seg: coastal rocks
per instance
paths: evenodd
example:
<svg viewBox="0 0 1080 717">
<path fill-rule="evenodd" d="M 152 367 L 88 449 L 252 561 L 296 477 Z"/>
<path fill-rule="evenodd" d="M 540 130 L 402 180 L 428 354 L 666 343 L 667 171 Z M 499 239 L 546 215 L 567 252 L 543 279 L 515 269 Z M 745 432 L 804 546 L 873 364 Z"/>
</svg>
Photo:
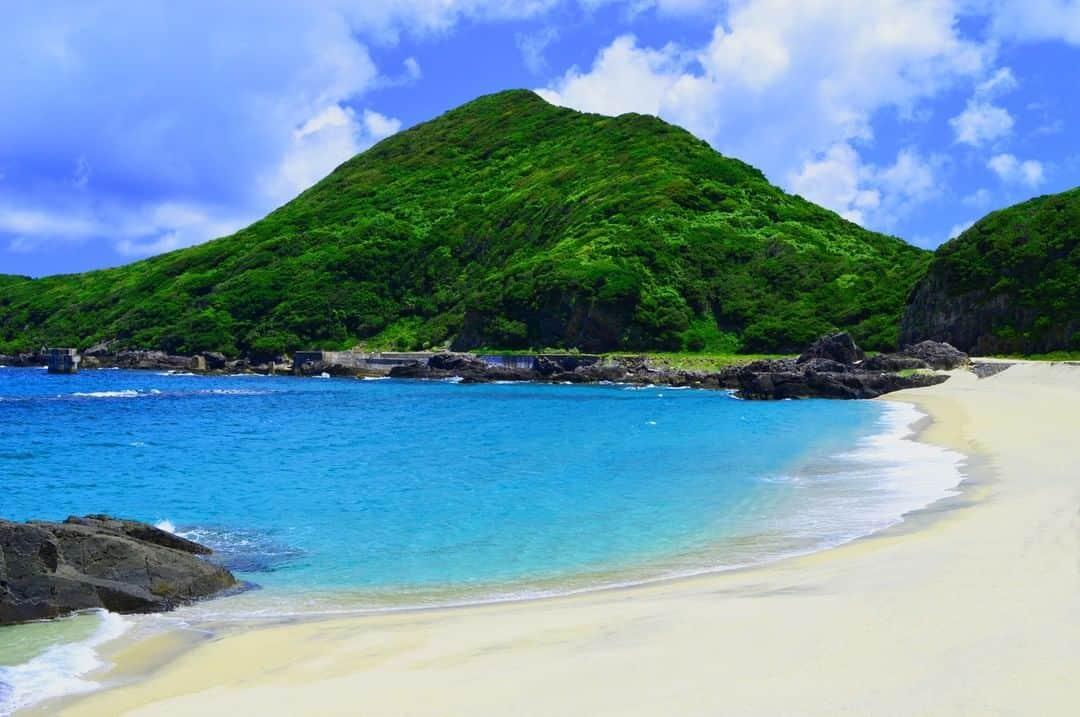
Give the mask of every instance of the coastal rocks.
<svg viewBox="0 0 1080 717">
<path fill-rule="evenodd" d="M 32 367 L 43 366 L 47 364 L 47 354 L 43 351 L 39 352 L 30 352 L 6 355 L 0 353 L 0 365 L 12 367 Z"/>
<path fill-rule="evenodd" d="M 107 365 L 129 369 L 188 370 L 191 364 L 191 357 L 170 355 L 160 351 L 129 350 L 120 352 L 112 356 L 110 361 L 99 359 L 103 365 Z"/>
<path fill-rule="evenodd" d="M 537 356 L 530 369 L 493 366 L 470 354 L 442 353 L 431 356 L 427 361 L 394 368 L 389 374 L 394 378 L 458 379 L 463 383 L 499 381 L 540 381 L 558 383 L 596 383 L 605 382 L 717 389 L 722 388 L 736 389 L 740 398 L 760 400 L 813 397 L 843 399 L 873 398 L 891 391 L 940 383 L 948 377 L 929 373 L 898 374 L 895 370 L 929 367 L 925 359 L 904 355 L 892 355 L 888 358 L 860 362 L 864 354 L 848 334 L 842 333 L 820 338 L 797 359 L 760 360 L 711 372 L 690 371 L 652 366 L 645 356 L 589 358 Z M 933 358 L 940 363 L 953 364 L 956 359 L 947 347 L 921 346 L 914 349 L 920 356 Z"/>
<path fill-rule="evenodd" d="M 491 366 L 482 360 L 468 354 L 442 352 L 431 356 L 427 361 L 392 367 L 389 372 L 389 376 L 395 378 L 443 379 L 456 378 L 465 383 L 480 383 L 496 381 L 522 381 L 535 380 L 538 376 L 533 370 L 495 366 Z"/>
<path fill-rule="evenodd" d="M 823 337 L 816 341 L 795 362 L 788 359 L 754 362 L 742 367 L 737 376 L 739 397 L 749 399 L 779 399 L 816 397 L 842 399 L 858 399 L 873 398 L 896 390 L 934 385 L 945 381 L 949 377 L 930 373 L 901 374 L 896 371 L 942 367 L 952 368 L 967 360 L 966 355 L 947 345 L 930 342 L 907 348 L 902 353 L 877 356 L 862 361 L 863 353 L 846 332 Z"/>
<path fill-rule="evenodd" d="M 927 340 L 914 345 L 906 346 L 901 352 L 881 354 L 868 358 L 860 364 L 860 368 L 865 370 L 894 372 L 915 369 L 951 370 L 969 365 L 970 361 L 969 356 L 947 343 L 943 343 Z"/>
<path fill-rule="evenodd" d="M 949 343 L 926 340 L 913 345 L 906 346 L 901 353 L 906 356 L 921 359 L 930 367 L 937 370 L 950 370 L 966 366 L 970 363 L 969 356 Z"/>
<path fill-rule="evenodd" d="M 69 518 L 62 523 L 34 521 L 23 523 L 0 520 L 0 625 L 55 617 L 90 608 L 102 608 L 121 613 L 165 612 L 183 603 L 219 593 L 238 585 L 232 573 L 199 557 L 210 553 L 210 549 L 146 524 L 98 515 Z"/>
<path fill-rule="evenodd" d="M 855 343 L 852 337 L 846 331 L 821 337 L 811 344 L 797 359 L 797 363 L 801 364 L 814 359 L 828 359 L 841 364 L 849 365 L 864 359 L 864 352 Z"/>
<path fill-rule="evenodd" d="M 738 397 L 746 399 L 767 400 L 799 398 L 862 399 L 874 398 L 896 390 L 928 386 L 944 382 L 949 377 L 935 374 L 914 374 L 906 376 L 900 374 L 853 370 L 838 372 L 808 369 L 795 371 L 764 371 L 760 372 L 744 371 L 739 374 Z"/>
</svg>

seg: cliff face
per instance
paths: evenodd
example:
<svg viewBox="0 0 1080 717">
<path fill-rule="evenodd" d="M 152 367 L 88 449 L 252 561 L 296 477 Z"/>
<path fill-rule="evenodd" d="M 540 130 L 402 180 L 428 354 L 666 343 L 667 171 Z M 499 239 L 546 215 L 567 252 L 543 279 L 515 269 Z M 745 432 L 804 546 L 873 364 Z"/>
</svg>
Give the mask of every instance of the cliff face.
<svg viewBox="0 0 1080 717">
<path fill-rule="evenodd" d="M 1080 350 L 1080 187 L 1060 194 L 1040 197 L 988 215 L 960 236 L 939 248 L 924 279 L 912 291 L 901 322 L 901 343 L 913 343 L 927 339 L 948 342 L 965 351 L 978 354 L 1013 353 L 1042 353 L 1060 350 Z"/>
</svg>

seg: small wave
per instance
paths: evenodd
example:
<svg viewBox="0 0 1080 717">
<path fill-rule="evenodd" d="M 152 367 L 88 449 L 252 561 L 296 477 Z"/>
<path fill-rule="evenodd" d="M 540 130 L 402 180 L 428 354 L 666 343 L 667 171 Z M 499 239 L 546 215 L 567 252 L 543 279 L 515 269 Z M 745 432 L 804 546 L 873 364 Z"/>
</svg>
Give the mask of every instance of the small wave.
<svg viewBox="0 0 1080 717">
<path fill-rule="evenodd" d="M 0 715 L 6 715 L 48 699 L 91 691 L 101 686 L 96 682 L 86 679 L 86 675 L 107 666 L 97 651 L 100 647 L 122 636 L 132 626 L 129 621 L 117 614 L 100 611 L 101 621 L 95 632 L 87 639 L 79 642 L 54 645 L 26 662 L 12 666 L 0 666 Z"/>
<path fill-rule="evenodd" d="M 70 395 L 75 397 L 84 398 L 135 398 L 141 395 L 149 395 L 147 394 L 141 394 L 136 390 L 121 390 L 119 391 L 105 391 L 83 392 L 76 392 Z"/>
<path fill-rule="evenodd" d="M 389 376 L 367 376 L 362 378 L 362 380 L 367 381 L 376 381 L 389 380 L 392 378 Z"/>
<path fill-rule="evenodd" d="M 176 527 L 171 521 L 167 520 L 163 520 L 155 523 L 154 527 L 169 533 L 172 534 L 176 534 Z"/>
<path fill-rule="evenodd" d="M 164 372 L 159 372 L 155 374 L 159 376 L 170 377 L 193 377 L 199 375 L 191 372 L 168 371 Z"/>
<path fill-rule="evenodd" d="M 245 389 L 218 389 L 194 392 L 200 395 L 223 395 L 244 396 L 267 395 L 274 392 L 267 390 Z"/>
</svg>

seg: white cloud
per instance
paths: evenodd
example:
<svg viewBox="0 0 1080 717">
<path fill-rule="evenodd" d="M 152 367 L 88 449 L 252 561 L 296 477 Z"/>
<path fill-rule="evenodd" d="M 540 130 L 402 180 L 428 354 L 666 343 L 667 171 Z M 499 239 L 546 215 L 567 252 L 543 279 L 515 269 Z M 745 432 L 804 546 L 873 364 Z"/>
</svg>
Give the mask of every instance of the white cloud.
<svg viewBox="0 0 1080 717">
<path fill-rule="evenodd" d="M 811 201 L 833 209 L 849 220 L 862 225 L 870 225 L 889 230 L 910 209 L 939 195 L 938 168 L 942 161 L 937 157 L 925 158 L 909 147 L 900 151 L 891 165 L 877 166 L 863 163 L 853 147 L 846 143 L 837 143 L 820 156 L 805 163 L 800 170 L 788 178 L 788 184 L 793 191 Z"/>
<path fill-rule="evenodd" d="M 1014 119 L 1006 109 L 981 101 L 969 101 L 963 113 L 949 120 L 958 142 L 965 143 L 976 147 L 1004 136 L 1010 133 L 1014 125 Z"/>
<path fill-rule="evenodd" d="M 515 41 L 527 69 L 534 75 L 540 75 L 548 70 L 548 63 L 544 54 L 546 49 L 560 37 L 557 27 L 549 26 L 533 33 L 520 33 L 515 37 Z"/>
<path fill-rule="evenodd" d="M 387 137 L 399 131 L 401 126 L 401 121 L 395 118 L 390 118 L 372 110 L 365 110 L 363 114 L 363 123 L 368 138 L 373 141 L 377 141 Z"/>
<path fill-rule="evenodd" d="M 1080 2 L 1074 0 L 997 0 L 993 4 L 991 30 L 996 36 L 1005 38 L 1034 41 L 1041 40 L 1061 40 L 1074 45 L 1080 45 Z"/>
<path fill-rule="evenodd" d="M 987 165 L 1002 181 L 1009 183 L 1018 183 L 1033 187 L 1040 185 L 1044 180 L 1044 166 L 1037 160 L 1020 160 L 1011 154 L 1004 153 L 993 156 L 988 160 Z"/>
<path fill-rule="evenodd" d="M 810 194 L 833 197 L 826 205 L 867 221 L 886 220 L 920 195 L 914 192 L 898 202 L 884 201 L 889 176 L 875 169 L 873 185 L 863 177 L 841 180 L 845 167 L 861 167 L 856 146 L 874 141 L 870 118 L 884 109 L 895 108 L 902 120 L 923 116 L 918 107 L 941 90 L 985 73 L 990 51 L 958 36 L 954 3 L 932 0 L 892 0 L 859 4 L 838 0 L 792 3 L 781 0 L 759 0 L 734 4 L 705 47 L 685 48 L 672 45 L 654 48 L 640 46 L 632 36 L 622 36 L 600 52 L 588 70 L 573 68 L 540 92 L 550 102 L 605 114 L 633 111 L 659 115 L 689 129 L 723 152 L 760 166 L 772 178 L 793 182 L 799 177 L 804 191 L 813 175 L 830 182 L 831 190 L 815 190 Z M 866 204 L 876 190 L 891 211 L 874 213 Z"/>
<path fill-rule="evenodd" d="M 968 100 L 964 111 L 950 120 L 957 142 L 968 144 L 977 147 L 1007 135 L 1012 131 L 1015 123 L 1013 116 L 1004 108 L 993 104 L 992 98 L 1015 89 L 1018 84 L 1010 68 L 1000 68 L 992 76 L 976 85 L 972 98 Z"/>
<path fill-rule="evenodd" d="M 22 236 L 22 246 L 26 246 L 31 238 L 37 238 L 53 236 L 61 236 L 81 239 L 92 235 L 100 228 L 95 222 L 76 216 L 51 214 L 42 210 L 0 205 L 0 232 Z"/>
<path fill-rule="evenodd" d="M 634 35 L 622 35 L 599 53 L 590 71 L 584 73 L 573 67 L 550 88 L 539 89 L 538 93 L 551 103 L 573 107 L 582 111 L 613 115 L 634 112 L 658 115 L 675 85 L 680 81 L 683 64 L 674 46 L 653 50 L 638 47 Z"/>
<path fill-rule="evenodd" d="M 314 184 L 343 162 L 380 140 L 400 130 L 400 121 L 366 109 L 359 118 L 352 108 L 332 105 L 309 119 L 294 131 L 292 145 L 279 164 L 262 179 L 266 194 L 280 202 L 287 201 Z"/>
<path fill-rule="evenodd" d="M 973 226 L 975 220 L 969 220 L 952 226 L 950 230 L 947 238 L 951 239 L 955 238 L 972 226 Z"/>
<path fill-rule="evenodd" d="M 996 96 L 1014 89 L 1019 85 L 1011 69 L 1012 68 L 1004 67 L 998 69 L 993 75 L 976 86 L 975 95 L 986 98 Z"/>
<path fill-rule="evenodd" d="M 419 80 L 422 76 L 422 70 L 419 61 L 414 57 L 408 57 L 403 62 L 406 72 L 406 76 L 409 80 L 414 81 Z"/>
<path fill-rule="evenodd" d="M 991 199 L 991 195 L 989 190 L 985 188 L 981 188 L 962 198 L 962 204 L 979 209 L 984 209 L 989 206 Z"/>
</svg>

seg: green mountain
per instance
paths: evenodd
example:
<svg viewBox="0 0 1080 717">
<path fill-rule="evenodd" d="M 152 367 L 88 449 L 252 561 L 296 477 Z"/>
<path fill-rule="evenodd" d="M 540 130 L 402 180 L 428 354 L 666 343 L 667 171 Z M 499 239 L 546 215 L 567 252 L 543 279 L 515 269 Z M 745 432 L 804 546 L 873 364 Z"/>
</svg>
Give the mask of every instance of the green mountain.
<svg viewBox="0 0 1080 717">
<path fill-rule="evenodd" d="M 871 232 L 769 184 L 758 169 L 719 154 L 687 132 L 652 117 L 630 114 L 612 118 L 554 107 L 527 90 L 488 95 L 386 140 L 348 161 L 291 202 L 234 235 L 113 269 L 0 284 L 0 353 L 52 344 L 85 347 L 108 338 L 122 345 L 186 353 L 204 350 L 260 356 L 313 347 L 336 348 L 358 345 L 412 349 L 450 343 L 455 347 L 714 350 L 795 351 L 828 329 L 847 329 L 868 349 L 893 347 L 905 298 L 924 271 L 930 255 L 895 238 Z"/>
<path fill-rule="evenodd" d="M 1043 353 L 1059 350 L 1080 351 L 1080 187 L 1059 194 L 1044 196 L 989 214 L 956 238 L 938 247 L 927 274 L 913 293 L 903 319 L 902 340 L 912 342 L 928 338 L 947 341 L 966 351 L 983 354 L 1006 353 Z"/>
</svg>

